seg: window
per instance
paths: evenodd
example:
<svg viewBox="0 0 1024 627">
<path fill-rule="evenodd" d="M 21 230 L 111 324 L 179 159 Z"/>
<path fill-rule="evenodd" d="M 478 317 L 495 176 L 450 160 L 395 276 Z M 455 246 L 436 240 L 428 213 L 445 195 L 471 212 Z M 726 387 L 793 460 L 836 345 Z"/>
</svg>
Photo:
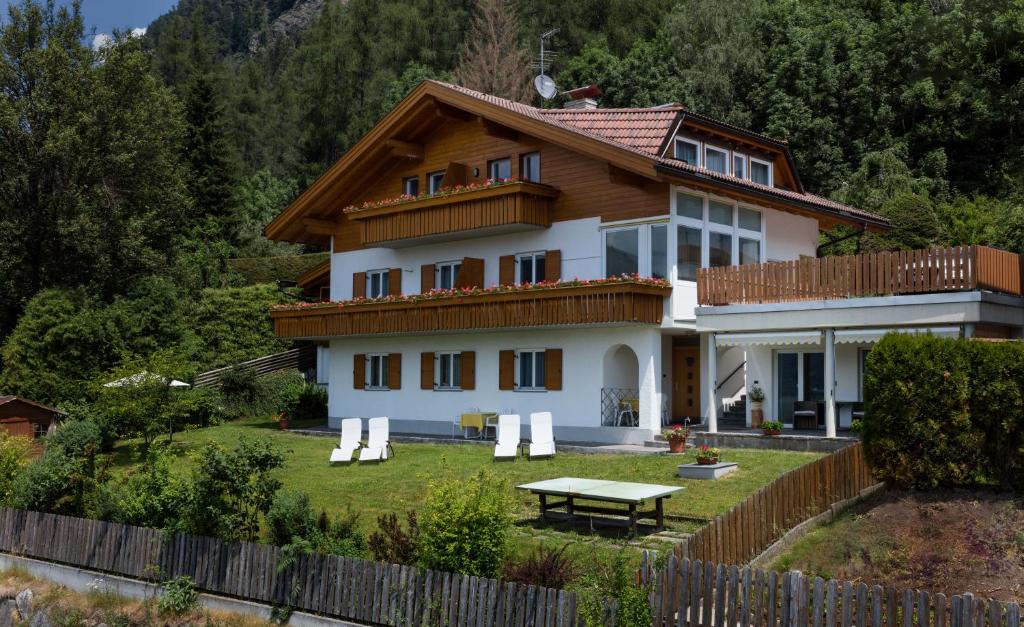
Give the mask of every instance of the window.
<svg viewBox="0 0 1024 627">
<path fill-rule="evenodd" d="M 682 217 L 703 221 L 703 209 L 704 201 L 703 197 L 693 195 L 681 192 L 677 192 L 676 214 Z"/>
<path fill-rule="evenodd" d="M 403 178 L 403 194 L 413 196 L 417 196 L 419 193 L 419 180 L 418 176 Z"/>
<path fill-rule="evenodd" d="M 722 202 L 711 200 L 708 204 L 709 213 L 708 218 L 710 222 L 729 226 L 733 225 L 733 206 Z"/>
<path fill-rule="evenodd" d="M 608 277 L 639 273 L 639 227 L 626 228 L 606 231 L 605 236 L 605 256 L 606 270 L 605 275 Z"/>
<path fill-rule="evenodd" d="M 525 253 L 517 256 L 516 261 L 517 274 L 516 283 L 521 284 L 539 283 L 545 280 L 545 257 L 544 253 Z"/>
<path fill-rule="evenodd" d="M 518 364 L 518 376 L 517 389 L 522 390 L 541 390 L 545 389 L 545 350 L 521 350 L 517 352 Z"/>
<path fill-rule="evenodd" d="M 450 261 L 436 264 L 436 288 L 448 290 L 455 288 L 458 278 L 458 274 L 462 265 L 461 261 Z"/>
<path fill-rule="evenodd" d="M 771 177 L 771 164 L 767 162 L 755 159 L 751 156 L 750 161 L 750 180 L 757 183 L 768 186 L 772 186 Z"/>
<path fill-rule="evenodd" d="M 697 277 L 697 270 L 702 266 L 702 229 L 679 225 L 677 229 L 677 271 L 679 280 L 695 281 Z"/>
<path fill-rule="evenodd" d="M 441 352 L 437 354 L 437 369 L 435 380 L 437 383 L 437 389 L 460 389 L 461 385 L 461 352 Z"/>
<path fill-rule="evenodd" d="M 708 241 L 709 257 L 708 267 L 712 267 L 727 266 L 732 265 L 732 235 L 724 233 L 710 232 Z"/>
<path fill-rule="evenodd" d="M 47 426 L 41 423 L 32 423 L 33 433 L 33 438 L 39 440 L 47 434 Z"/>
<path fill-rule="evenodd" d="M 741 237 L 739 240 L 739 265 L 750 264 L 755 264 L 760 263 L 760 241 Z"/>
<path fill-rule="evenodd" d="M 366 272 L 366 294 L 367 298 L 377 298 L 387 296 L 389 292 L 389 270 L 374 270 Z"/>
<path fill-rule="evenodd" d="M 504 158 L 500 159 L 494 160 L 488 162 L 488 175 L 490 179 L 495 180 L 507 179 L 511 178 L 511 160 L 508 158 Z"/>
<path fill-rule="evenodd" d="M 728 174 L 728 161 L 729 155 L 727 151 L 710 146 L 705 146 L 705 167 L 709 170 L 725 174 Z"/>
<path fill-rule="evenodd" d="M 366 384 L 366 389 L 388 389 L 388 354 L 369 354 L 367 357 Z"/>
<path fill-rule="evenodd" d="M 675 158 L 696 166 L 700 165 L 699 160 L 700 144 L 694 141 L 680 138 L 677 138 L 675 145 Z"/>
<path fill-rule="evenodd" d="M 746 167 L 746 156 L 741 154 L 734 153 L 733 158 L 733 175 L 739 178 L 747 178 Z"/>
<path fill-rule="evenodd" d="M 661 224 L 650 226 L 650 276 L 654 278 L 659 278 L 663 279 L 667 278 L 668 259 L 667 258 L 668 247 L 667 236 L 668 229 L 667 225 Z"/>
<path fill-rule="evenodd" d="M 743 207 L 739 207 L 738 212 L 738 225 L 740 229 L 752 231 L 761 232 L 761 212 L 756 210 Z"/>
<path fill-rule="evenodd" d="M 438 171 L 436 172 L 428 173 L 427 177 L 428 183 L 428 193 L 433 194 L 439 191 L 440 188 L 444 179 L 445 171 Z"/>
<path fill-rule="evenodd" d="M 539 152 L 535 152 L 522 155 L 521 159 L 520 178 L 525 181 L 540 182 L 540 156 Z"/>
</svg>

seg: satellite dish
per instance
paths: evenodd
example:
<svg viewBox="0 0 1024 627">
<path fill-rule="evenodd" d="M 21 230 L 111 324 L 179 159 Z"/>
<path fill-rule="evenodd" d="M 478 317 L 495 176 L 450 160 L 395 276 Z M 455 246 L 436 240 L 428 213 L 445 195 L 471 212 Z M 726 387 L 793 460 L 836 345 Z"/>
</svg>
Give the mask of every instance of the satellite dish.
<svg viewBox="0 0 1024 627">
<path fill-rule="evenodd" d="M 534 82 L 535 88 L 542 98 L 547 99 L 553 98 L 558 92 L 557 86 L 551 78 L 544 74 L 541 74 L 535 77 Z"/>
</svg>

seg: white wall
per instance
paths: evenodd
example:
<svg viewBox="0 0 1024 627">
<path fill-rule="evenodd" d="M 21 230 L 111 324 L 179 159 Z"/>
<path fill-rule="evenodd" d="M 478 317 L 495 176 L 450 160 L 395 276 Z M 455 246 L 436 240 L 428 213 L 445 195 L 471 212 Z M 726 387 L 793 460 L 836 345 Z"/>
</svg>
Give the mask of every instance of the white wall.
<svg viewBox="0 0 1024 627">
<path fill-rule="evenodd" d="M 330 426 L 339 427 L 341 417 L 389 416 L 395 423 L 392 430 L 450 435 L 453 419 L 474 406 L 486 411 L 509 411 L 522 415 L 525 425 L 529 412 L 552 411 L 557 437 L 564 440 L 589 441 L 645 441 L 660 428 L 661 335 L 657 329 L 640 326 L 558 330 L 340 339 L 331 340 L 329 403 Z M 640 429 L 601 427 L 601 396 L 604 358 L 608 349 L 619 344 L 628 345 L 638 357 L 641 405 Z M 559 391 L 523 392 L 498 390 L 498 351 L 518 348 L 560 348 L 563 352 L 563 389 Z M 420 390 L 420 352 L 472 350 L 476 352 L 476 389 L 461 391 Z M 401 354 L 402 366 L 401 389 L 388 391 L 355 390 L 353 384 L 353 355 L 375 352 Z"/>
<path fill-rule="evenodd" d="M 610 388 L 634 388 L 639 389 L 639 365 L 637 357 L 631 348 L 625 345 L 620 345 L 616 347 L 611 347 L 606 351 L 603 361 L 603 386 Z"/>
<path fill-rule="evenodd" d="M 787 261 L 799 259 L 801 255 L 814 257 L 819 240 L 819 232 L 818 223 L 816 219 L 771 209 L 763 209 L 765 217 L 765 232 L 767 236 L 765 261 Z"/>
</svg>

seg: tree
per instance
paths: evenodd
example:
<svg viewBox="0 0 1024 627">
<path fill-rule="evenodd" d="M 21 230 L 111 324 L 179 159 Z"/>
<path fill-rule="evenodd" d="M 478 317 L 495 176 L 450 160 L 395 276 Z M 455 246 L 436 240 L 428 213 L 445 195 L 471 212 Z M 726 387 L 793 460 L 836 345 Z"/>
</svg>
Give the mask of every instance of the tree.
<svg viewBox="0 0 1024 627">
<path fill-rule="evenodd" d="M 533 99 L 531 86 L 530 51 L 521 45 L 516 0 L 478 0 L 475 12 L 463 53 L 453 74 L 454 82 L 464 87 L 517 102 L 527 103 Z"/>
</svg>

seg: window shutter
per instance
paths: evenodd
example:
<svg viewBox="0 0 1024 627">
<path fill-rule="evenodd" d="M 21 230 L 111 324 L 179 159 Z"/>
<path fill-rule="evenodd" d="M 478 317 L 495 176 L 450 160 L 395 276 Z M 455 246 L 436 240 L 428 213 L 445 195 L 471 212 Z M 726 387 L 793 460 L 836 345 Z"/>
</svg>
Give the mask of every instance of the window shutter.
<svg viewBox="0 0 1024 627">
<path fill-rule="evenodd" d="M 435 288 L 435 264 L 425 264 L 421 266 L 421 281 L 420 292 L 425 294 Z"/>
<path fill-rule="evenodd" d="M 461 374 L 460 387 L 464 390 L 475 390 L 475 351 L 461 351 Z"/>
<path fill-rule="evenodd" d="M 422 389 L 427 390 L 432 390 L 434 387 L 434 352 L 423 352 L 421 355 L 421 380 L 420 384 Z"/>
<path fill-rule="evenodd" d="M 388 294 L 397 296 L 402 294 L 402 268 L 392 268 L 389 270 L 388 281 L 389 285 Z"/>
<path fill-rule="evenodd" d="M 360 390 L 365 389 L 366 383 L 366 354 L 354 354 L 353 373 L 353 388 Z"/>
<path fill-rule="evenodd" d="M 499 352 L 499 390 L 513 390 L 515 378 L 515 350 L 503 350 Z"/>
<path fill-rule="evenodd" d="M 390 353 L 387 357 L 387 366 L 388 388 L 392 390 L 399 390 L 401 387 L 401 353 Z"/>
<path fill-rule="evenodd" d="M 459 271 L 456 283 L 456 288 L 462 288 L 483 287 L 484 263 L 484 259 L 466 257 L 462 261 L 462 265 Z"/>
<path fill-rule="evenodd" d="M 545 274 L 544 281 L 551 283 L 561 280 L 561 250 L 549 250 L 545 252 Z"/>
<path fill-rule="evenodd" d="M 548 390 L 562 390 L 562 349 L 547 349 L 545 352 L 545 388 Z"/>
<path fill-rule="evenodd" d="M 515 255 L 506 255 L 499 258 L 499 285 L 511 285 L 515 283 Z"/>
<path fill-rule="evenodd" d="M 353 274 L 353 278 L 352 295 L 353 299 L 358 298 L 364 298 L 366 295 L 366 272 L 357 272 Z"/>
</svg>

